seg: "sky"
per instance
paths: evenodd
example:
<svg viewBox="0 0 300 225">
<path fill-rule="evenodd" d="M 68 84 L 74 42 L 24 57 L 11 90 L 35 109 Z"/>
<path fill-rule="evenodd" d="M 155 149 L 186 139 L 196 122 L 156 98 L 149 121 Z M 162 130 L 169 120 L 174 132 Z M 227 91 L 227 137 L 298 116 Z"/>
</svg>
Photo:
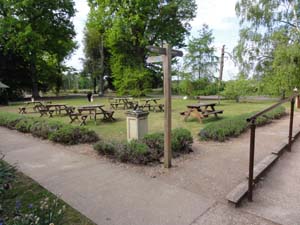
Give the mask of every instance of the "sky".
<svg viewBox="0 0 300 225">
<path fill-rule="evenodd" d="M 213 31 L 213 34 L 215 38 L 214 45 L 216 47 L 217 55 L 221 55 L 221 49 L 222 45 L 225 45 L 225 51 L 231 53 L 238 40 L 238 35 L 239 27 L 238 20 L 235 13 L 235 4 L 238 0 L 196 0 L 198 6 L 196 18 L 191 23 L 192 28 L 191 32 L 191 36 L 197 37 L 198 30 L 199 30 L 205 22 Z M 83 52 L 83 33 L 85 24 L 89 10 L 86 0 L 75 0 L 75 5 L 77 12 L 73 20 L 75 28 L 77 34 L 76 39 L 78 46 L 78 48 L 66 62 L 67 65 L 73 67 L 79 71 L 83 68 L 80 59 L 84 57 Z M 228 80 L 233 79 L 237 72 L 237 69 L 234 64 L 229 58 L 227 52 L 225 56 L 223 79 Z"/>
</svg>

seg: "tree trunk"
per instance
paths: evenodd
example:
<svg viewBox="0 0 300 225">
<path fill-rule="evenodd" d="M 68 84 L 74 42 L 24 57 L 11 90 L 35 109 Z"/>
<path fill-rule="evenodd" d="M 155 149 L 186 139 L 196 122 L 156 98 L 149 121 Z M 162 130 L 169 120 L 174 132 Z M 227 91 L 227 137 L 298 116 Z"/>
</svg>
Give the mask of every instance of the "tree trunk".
<svg viewBox="0 0 300 225">
<path fill-rule="evenodd" d="M 101 36 L 101 42 L 99 47 L 100 59 L 100 66 L 99 83 L 99 96 L 103 96 L 104 92 L 104 45 L 103 36 Z"/>
<path fill-rule="evenodd" d="M 97 81 L 96 77 L 94 78 L 93 79 L 93 93 L 96 94 L 97 94 Z"/>
<path fill-rule="evenodd" d="M 31 77 L 32 83 L 32 96 L 33 98 L 37 98 L 41 97 L 39 95 L 38 85 L 38 81 L 36 71 L 34 60 L 32 60 L 30 66 Z"/>
</svg>

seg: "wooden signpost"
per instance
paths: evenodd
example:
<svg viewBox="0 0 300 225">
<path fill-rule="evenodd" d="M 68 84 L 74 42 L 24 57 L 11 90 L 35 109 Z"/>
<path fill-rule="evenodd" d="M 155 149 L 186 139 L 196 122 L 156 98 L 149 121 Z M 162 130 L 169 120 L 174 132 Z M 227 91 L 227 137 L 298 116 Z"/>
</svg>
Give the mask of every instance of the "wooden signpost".
<svg viewBox="0 0 300 225">
<path fill-rule="evenodd" d="M 154 46 L 148 46 L 147 49 L 154 53 L 160 54 L 162 55 L 148 57 L 147 62 L 150 63 L 157 63 L 162 62 L 163 64 L 164 80 L 164 88 L 165 110 L 165 119 L 164 126 L 165 124 L 164 135 L 164 167 L 166 168 L 170 168 L 171 166 L 172 153 L 171 148 L 171 92 L 171 61 L 172 57 L 176 57 L 177 56 L 182 57 L 184 52 L 176 50 L 172 50 L 170 45 L 166 44 L 165 44 L 163 48 L 158 47 Z"/>
</svg>

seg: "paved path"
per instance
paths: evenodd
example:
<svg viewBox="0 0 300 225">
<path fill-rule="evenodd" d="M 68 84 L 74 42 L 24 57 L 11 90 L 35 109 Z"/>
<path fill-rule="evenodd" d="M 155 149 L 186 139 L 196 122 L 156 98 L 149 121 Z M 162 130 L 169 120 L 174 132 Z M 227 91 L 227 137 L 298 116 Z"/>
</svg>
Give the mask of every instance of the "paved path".
<svg viewBox="0 0 300 225">
<path fill-rule="evenodd" d="M 72 147 L 66 147 L 37 139 L 5 128 L 0 128 L 0 151 L 6 155 L 5 160 L 12 164 L 16 162 L 22 171 L 98 224 L 105 225 L 190 225 L 247 224 L 252 225 L 299 224 L 299 198 L 294 198 L 298 193 L 300 181 L 299 166 L 295 166 L 291 169 L 290 160 L 297 164 L 300 158 L 299 152 L 290 154 L 275 166 L 280 172 L 282 167 L 286 168 L 280 173 L 283 180 L 278 179 L 272 180 L 272 172 L 254 196 L 255 202 L 238 209 L 233 208 L 224 200 L 227 193 L 238 183 L 240 179 L 244 179 L 247 165 L 248 133 L 241 137 L 222 144 L 205 143 L 194 147 L 200 147 L 202 153 L 191 155 L 191 160 L 177 162 L 176 166 L 155 179 L 145 175 L 137 170 L 124 167 L 102 160 L 78 153 L 80 146 Z M 263 141 L 258 147 L 257 159 L 264 157 L 271 150 L 265 150 L 286 139 L 287 118 L 270 125 L 272 129 L 260 128 L 258 132 L 262 135 L 258 139 Z M 274 191 L 268 202 L 263 196 L 268 196 L 269 191 Z M 296 122 L 300 121 L 300 115 L 296 115 Z M 279 194 L 283 191 L 289 195 Z M 289 203 L 295 207 L 289 208 Z M 284 185 L 277 185 L 284 181 Z"/>
</svg>

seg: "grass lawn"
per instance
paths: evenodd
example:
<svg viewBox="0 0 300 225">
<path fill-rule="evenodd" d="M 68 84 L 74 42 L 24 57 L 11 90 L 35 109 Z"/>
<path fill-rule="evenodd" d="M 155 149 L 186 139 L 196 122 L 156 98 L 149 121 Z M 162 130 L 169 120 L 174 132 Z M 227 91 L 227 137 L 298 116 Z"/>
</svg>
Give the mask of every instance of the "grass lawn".
<svg viewBox="0 0 300 225">
<path fill-rule="evenodd" d="M 31 179 L 23 174 L 17 171 L 15 180 L 12 183 L 12 188 L 6 191 L 4 195 L 1 203 L 2 207 L 2 212 L 0 209 L 0 218 L 7 220 L 7 218 L 13 218 L 15 212 L 16 206 L 16 202 L 20 202 L 21 206 L 21 209 L 23 213 L 27 212 L 29 209 L 28 207 L 30 204 L 35 205 L 39 205 L 40 201 L 45 199 L 46 197 L 50 199 L 56 199 L 56 197 Z M 94 223 L 74 209 L 69 206 L 65 203 L 63 201 L 59 200 L 61 204 L 66 206 L 66 210 L 64 215 L 64 224 L 69 225 L 94 225 Z"/>
<path fill-rule="evenodd" d="M 126 139 L 126 116 L 125 114 L 126 110 L 115 110 L 114 118 L 118 119 L 114 122 L 105 122 L 98 120 L 96 125 L 94 120 L 87 120 L 87 127 L 96 131 L 99 135 L 101 137 L 105 139 Z M 204 119 L 202 125 L 195 119 L 189 119 L 189 121 L 183 121 L 183 117 L 179 113 L 186 110 L 186 105 L 197 103 L 197 100 L 185 100 L 177 98 L 172 98 L 172 128 L 179 128 L 177 127 L 185 128 L 191 131 L 193 136 L 196 137 L 200 130 L 204 126 L 217 120 L 213 115 Z M 220 105 L 216 105 L 216 110 L 224 110 L 224 113 L 220 115 L 219 119 L 261 110 L 273 104 L 275 102 L 265 102 L 239 103 L 232 101 L 227 101 L 223 100 Z M 149 117 L 149 132 L 163 131 L 164 127 L 164 112 L 150 112 Z M 85 97 L 78 99 L 71 99 L 52 101 L 54 103 L 63 103 L 69 105 L 76 106 L 89 105 L 89 103 Z M 94 98 L 94 102 L 91 104 L 103 104 L 105 105 L 104 109 L 109 109 L 109 103 L 107 98 Z M 5 111 L 18 113 L 19 104 L 11 106 L 1 107 L 0 111 Z M 55 116 L 52 118 L 46 118 L 52 120 L 62 121 L 66 123 L 71 122 L 68 116 Z M 39 113 L 28 113 L 27 116 L 39 116 Z M 200 101 L 203 102 L 217 102 L 213 100 L 208 101 Z M 74 124 L 79 124 L 79 122 L 75 122 Z M 163 99 L 161 99 L 161 103 L 163 103 Z"/>
</svg>

